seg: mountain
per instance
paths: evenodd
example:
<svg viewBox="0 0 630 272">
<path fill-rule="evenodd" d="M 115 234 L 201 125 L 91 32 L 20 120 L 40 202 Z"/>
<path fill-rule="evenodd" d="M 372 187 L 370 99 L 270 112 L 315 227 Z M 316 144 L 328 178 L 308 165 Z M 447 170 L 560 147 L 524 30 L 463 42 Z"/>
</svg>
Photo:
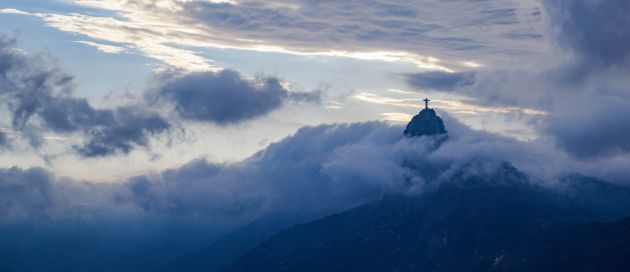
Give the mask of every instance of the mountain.
<svg viewBox="0 0 630 272">
<path fill-rule="evenodd" d="M 447 181 L 433 182 L 428 190 L 420 194 L 392 194 L 354 209 L 307 223 L 295 225 L 308 219 L 280 214 L 264 217 L 224 237 L 213 244 L 197 252 L 174 260 L 163 266 L 160 271 L 628 271 L 630 261 L 626 260 L 630 253 L 630 218 L 622 220 L 630 215 L 630 189 L 585 176 L 575 174 L 563 177 L 557 185 L 544 187 L 529 180 L 528 176 L 505 161 L 491 173 L 460 170 Z M 411 120 L 404 132 L 406 137 L 435 136 L 436 144 L 449 139 L 443 122 L 433 109 L 424 109 Z M 423 173 L 431 181 L 431 169 L 424 169 Z"/>
<path fill-rule="evenodd" d="M 429 136 L 433 135 L 446 134 L 447 132 L 444 124 L 441 118 L 436 114 L 435 110 L 429 108 L 425 108 L 412 118 L 412 119 L 407 125 L 404 131 L 404 135 L 408 137 Z"/>
<path fill-rule="evenodd" d="M 266 240 L 274 234 L 293 225 L 310 221 L 318 217 L 313 215 L 289 213 L 276 213 L 264 216 L 224 236 L 208 246 L 198 251 L 171 260 L 159 267 L 155 272 L 186 271 L 220 271 L 233 262 L 237 260 L 248 251 L 254 248 L 260 243 Z"/>
<path fill-rule="evenodd" d="M 561 179 L 561 188 L 558 188 L 563 195 L 575 199 L 578 205 L 594 210 L 600 220 L 621 220 L 628 215 L 628 207 L 630 207 L 630 189 L 625 187 L 621 187 L 602 180 L 577 174 L 572 174 Z"/>
<path fill-rule="evenodd" d="M 295 226 L 280 232 L 250 251 L 229 267 L 226 271 L 628 271 L 630 264 L 627 253 L 630 249 L 630 219 L 616 223 L 597 223 L 603 216 L 599 213 L 606 204 L 624 205 L 625 201 L 607 203 L 596 198 L 585 200 L 565 191 L 533 185 L 524 174 L 506 163 L 491 175 L 470 176 L 464 173 L 430 191 L 420 195 L 390 195 L 379 201 L 309 223 Z M 582 179 L 568 183 L 585 182 L 597 191 L 602 188 L 591 180 Z M 626 216 L 630 215 L 630 206 L 622 206 Z"/>
</svg>

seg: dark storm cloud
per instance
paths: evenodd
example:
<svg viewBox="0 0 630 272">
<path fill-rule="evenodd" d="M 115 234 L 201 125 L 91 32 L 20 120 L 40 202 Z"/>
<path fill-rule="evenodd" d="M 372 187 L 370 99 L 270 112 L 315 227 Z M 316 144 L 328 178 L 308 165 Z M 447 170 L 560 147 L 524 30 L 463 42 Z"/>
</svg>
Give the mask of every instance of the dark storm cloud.
<svg viewBox="0 0 630 272">
<path fill-rule="evenodd" d="M 41 106 L 39 115 L 45 125 L 56 132 L 66 133 L 80 131 L 89 137 L 84 145 L 74 147 L 80 155 L 87 157 L 105 156 L 119 152 L 128 153 L 133 149 L 133 145 L 144 146 L 148 145 L 148 135 L 159 133 L 166 130 L 170 127 L 169 123 L 158 115 L 148 112 L 140 107 L 119 107 L 112 109 L 95 109 L 84 99 L 69 97 L 50 97 Z"/>
<path fill-rule="evenodd" d="M 175 75 L 165 81 L 163 85 L 158 88 L 157 93 L 158 97 L 173 104 L 175 109 L 182 118 L 207 122 L 211 122 L 223 125 L 241 122 L 265 115 L 281 106 L 288 100 L 313 101 L 319 101 L 319 94 L 315 92 L 309 93 L 289 92 L 281 83 L 280 79 L 273 77 L 269 77 L 253 79 L 246 79 L 238 72 L 231 70 L 223 70 L 219 72 L 205 72 L 182 75 Z"/>
<path fill-rule="evenodd" d="M 590 62 L 583 65 L 604 65 L 627 64 L 630 56 L 630 18 L 627 14 L 630 10 L 630 2 L 623 0 L 587 0 L 583 1 L 573 0 L 552 0 L 544 2 L 552 22 L 557 29 L 557 37 L 560 43 L 570 49 L 584 61 Z"/>
<path fill-rule="evenodd" d="M 89 141 L 82 146 L 74 148 L 82 155 L 86 157 L 105 156 L 120 151 L 124 153 L 128 153 L 133 149 L 133 145 L 144 146 L 148 146 L 148 135 L 156 134 L 164 131 L 170 128 L 170 124 L 164 119 L 158 115 L 134 108 L 130 107 L 120 107 L 113 110 L 99 110 L 100 114 L 108 117 L 103 125 L 98 129 L 87 129 L 89 137 Z"/>
<path fill-rule="evenodd" d="M 2 147 L 8 145 L 8 139 L 5 133 L 0 131 L 0 147 Z"/>
<path fill-rule="evenodd" d="M 456 72 L 452 73 L 436 71 L 432 71 L 430 72 L 426 72 L 411 74 L 405 74 L 403 75 L 408 85 L 419 90 L 424 90 L 426 89 L 444 91 L 452 91 L 461 87 L 473 85 L 475 81 L 475 72 Z"/>
<path fill-rule="evenodd" d="M 538 130 L 542 138 L 551 138 L 561 148 L 570 154 L 583 160 L 600 160 L 612 156 L 630 156 L 630 132 L 625 124 L 630 123 L 626 109 L 630 108 L 630 81 L 627 75 L 630 67 L 630 28 L 624 26 L 630 25 L 630 1 L 608 0 L 567 0 L 553 1 L 544 1 L 544 13 L 549 19 L 549 42 L 558 45 L 549 52 L 547 57 L 534 66 L 525 65 L 528 60 L 514 56 L 511 67 L 505 68 L 492 67 L 479 69 L 469 82 L 463 75 L 441 73 L 408 75 L 405 79 L 410 86 L 438 90 L 452 90 L 466 96 L 479 105 L 522 107 L 545 111 L 546 115 L 527 117 Z M 462 82 L 471 83 L 465 88 L 458 88 Z"/>
<path fill-rule="evenodd" d="M 565 84 L 558 87 L 570 90 L 567 95 L 556 100 L 557 106 L 545 123 L 545 129 L 556 141 L 562 147 L 572 154 L 582 159 L 610 157 L 630 152 L 630 91 L 629 87 L 630 81 L 627 76 L 630 62 L 630 22 L 630 2 L 621 0 L 591 0 L 585 1 L 563 0 L 544 2 L 556 35 L 556 39 L 562 48 L 571 50 L 575 58 L 573 62 L 567 63 L 561 68 L 564 72 L 552 74 L 550 80 L 555 84 Z M 566 107 L 566 103 L 571 103 L 572 107 Z"/>
<path fill-rule="evenodd" d="M 158 115 L 141 107 L 119 107 L 111 109 L 97 109 L 93 107 L 84 99 L 73 96 L 73 78 L 57 67 L 49 56 L 39 55 L 29 55 L 15 48 L 16 44 L 16 39 L 2 36 L 0 40 L 0 94 L 6 102 L 11 115 L 11 124 L 14 130 L 22 132 L 23 136 L 31 136 L 33 144 L 37 142 L 38 134 L 46 130 L 62 133 L 69 133 L 78 132 L 87 137 L 86 144 L 75 148 L 80 155 L 88 157 L 109 155 L 118 152 L 129 153 L 134 146 L 146 146 L 148 135 L 163 132 L 170 127 L 167 121 Z"/>
<path fill-rule="evenodd" d="M 554 137 L 559 145 L 574 155 L 580 158 L 586 158 L 604 156 L 611 156 L 630 151 L 630 101 L 612 97 L 601 96 L 598 103 L 587 103 L 579 104 L 579 110 L 574 110 L 566 112 L 557 112 L 551 116 L 546 124 L 548 133 Z"/>
</svg>

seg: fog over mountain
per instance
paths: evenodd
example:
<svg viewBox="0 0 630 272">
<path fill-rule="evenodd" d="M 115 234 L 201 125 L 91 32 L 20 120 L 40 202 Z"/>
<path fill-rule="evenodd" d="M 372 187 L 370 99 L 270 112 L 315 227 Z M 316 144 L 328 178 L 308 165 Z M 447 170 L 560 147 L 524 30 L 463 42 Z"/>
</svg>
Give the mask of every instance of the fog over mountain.
<svg viewBox="0 0 630 272">
<path fill-rule="evenodd" d="M 47 250 L 67 239 L 76 241 L 77 246 L 68 246 L 68 255 L 93 243 L 104 243 L 112 254 L 99 255 L 100 248 L 81 249 L 89 262 L 84 264 L 86 269 L 145 269 L 209 243 L 219 235 L 262 216 L 277 214 L 301 214 L 304 219 L 342 211 L 391 194 L 418 195 L 463 176 L 490 176 L 508 161 L 530 176 L 524 182 L 552 190 L 566 190 L 558 179 L 573 170 L 555 167 L 563 164 L 554 154 L 544 153 L 544 148 L 503 137 L 471 130 L 447 117 L 449 139 L 438 141 L 436 136 L 403 137 L 403 127 L 376 122 L 303 127 L 294 135 L 274 144 L 242 162 L 216 165 L 201 159 L 158 174 L 137 176 L 119 184 L 102 184 L 73 181 L 58 177 L 42 169 L 9 168 L 2 171 L 2 227 L 12 238 L 7 235 L 3 256 L 16 262 L 6 264 L 15 269 L 64 269 L 73 262 L 63 258 L 59 259 L 43 251 L 37 265 L 24 263 L 19 260 L 33 260 L 27 255 L 32 249 Z M 118 258 L 133 258 L 129 263 L 111 263 Z M 113 266 L 91 267 L 98 263 L 106 263 Z M 9 250 L 17 246 L 24 251 Z M 434 121 L 424 120 L 428 126 Z M 142 258 L 146 252 L 155 252 Z"/>
<path fill-rule="evenodd" d="M 438 0 L 311 1 L 211 0 L 21 1 L 7 0 L 0 3 L 0 271 L 554 271 L 630 271 L 626 257 L 630 252 L 630 76 L 630 2 L 623 0 L 446 1 Z"/>
</svg>

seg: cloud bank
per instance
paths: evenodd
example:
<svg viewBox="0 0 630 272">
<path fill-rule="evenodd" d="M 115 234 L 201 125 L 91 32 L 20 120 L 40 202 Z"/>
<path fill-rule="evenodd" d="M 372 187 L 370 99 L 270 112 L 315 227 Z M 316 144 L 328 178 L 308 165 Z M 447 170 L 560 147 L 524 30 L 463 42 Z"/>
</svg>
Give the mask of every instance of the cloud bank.
<svg viewBox="0 0 630 272">
<path fill-rule="evenodd" d="M 21 169 L 16 167 L 0 170 L 0 228 L 22 238 L 15 241 L 7 238 L 7 245 L 26 248 L 26 252 L 49 248 L 61 241 L 74 245 L 65 252 L 82 255 L 89 263 L 84 265 L 88 269 L 98 263 L 109 264 L 102 269 L 142 268 L 199 248 L 221 233 L 235 228 L 262 216 L 276 214 L 299 214 L 304 217 L 335 213 L 393 193 L 418 194 L 459 176 L 491 174 L 507 161 L 529 174 L 532 182 L 553 187 L 557 178 L 580 168 L 580 164 L 544 143 L 528 143 L 469 129 L 446 116 L 450 138 L 439 145 L 435 138 L 423 137 L 407 138 L 402 135 L 403 127 L 376 122 L 324 125 L 307 127 L 240 162 L 217 164 L 200 159 L 166 171 L 141 175 L 115 183 L 95 183 L 65 179 L 39 168 Z M 29 241 L 28 237 L 45 237 L 37 242 Z M 109 254 L 101 254 L 96 250 L 105 248 Z M 627 171 L 617 173 L 627 177 Z"/>
<path fill-rule="evenodd" d="M 390 193 L 418 193 L 463 171 L 488 171 L 506 161 L 531 174 L 534 182 L 547 182 L 564 173 L 553 164 L 559 161 L 556 152 L 511 139 L 471 130 L 448 117 L 449 140 L 437 146 L 434 138 L 425 137 L 407 138 L 402 135 L 403 127 L 376 122 L 327 125 L 302 128 L 293 135 L 271 145 L 248 159 L 236 163 L 216 164 L 198 160 L 164 172 L 137 176 L 115 184 L 64 181 L 41 169 L 25 169 L 13 168 L 3 170 L 2 187 L 11 204 L 4 205 L 4 220 L 18 214 L 24 217 L 72 217 L 91 214 L 99 210 L 118 211 L 122 214 L 141 214 L 168 218 L 203 217 L 222 218 L 226 222 L 240 218 L 249 218 L 276 211 L 295 211 L 319 213 L 343 210 Z"/>
<path fill-rule="evenodd" d="M 393 61 L 413 64 L 426 69 L 448 71 L 481 64 L 502 66 L 509 65 L 513 56 L 538 56 L 545 51 L 545 43 L 539 28 L 541 21 L 541 6 L 535 2 L 488 1 L 484 2 L 430 0 L 416 3 L 397 0 L 367 2 L 356 0 L 340 3 L 328 1 L 263 1 L 253 0 L 232 2 L 228 1 L 190 1 L 162 0 L 159 4 L 136 0 L 95 1 L 89 0 L 74 0 L 76 4 L 96 10 L 99 13 L 59 13 L 47 12 L 35 13 L 5 8 L 4 13 L 24 14 L 41 18 L 47 25 L 63 31 L 80 34 L 96 42 L 101 41 L 135 48 L 140 54 L 157 59 L 172 67 L 189 71 L 206 71 L 215 69 L 211 62 L 189 48 L 230 48 L 318 56 L 336 56 L 367 60 Z"/>
</svg>

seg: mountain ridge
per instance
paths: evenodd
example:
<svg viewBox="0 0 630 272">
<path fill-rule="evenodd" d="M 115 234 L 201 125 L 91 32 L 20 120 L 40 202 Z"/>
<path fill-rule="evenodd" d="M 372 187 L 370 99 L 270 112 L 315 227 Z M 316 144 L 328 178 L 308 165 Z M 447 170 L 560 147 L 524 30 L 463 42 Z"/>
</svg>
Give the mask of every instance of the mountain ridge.
<svg viewBox="0 0 630 272">
<path fill-rule="evenodd" d="M 426 195 L 418 196 L 389 196 L 376 203 L 370 203 L 357 208 L 308 223 L 294 226 L 273 236 L 230 266 L 226 271 L 286 271 L 416 271 L 421 268 L 433 271 L 553 271 L 571 269 L 586 269 L 597 262 L 571 264 L 591 246 L 598 246 L 598 238 L 615 223 L 590 223 L 598 220 L 596 212 L 577 204 L 575 199 L 552 190 L 531 184 L 514 168 L 506 166 L 498 170 L 496 177 L 511 177 L 515 179 L 489 183 L 482 177 L 471 177 L 456 183 L 450 183 Z M 629 220 L 619 227 L 622 233 L 630 224 Z M 624 259 L 617 259 L 618 265 L 625 266 Z M 573 246 L 580 250 L 572 251 Z"/>
</svg>

